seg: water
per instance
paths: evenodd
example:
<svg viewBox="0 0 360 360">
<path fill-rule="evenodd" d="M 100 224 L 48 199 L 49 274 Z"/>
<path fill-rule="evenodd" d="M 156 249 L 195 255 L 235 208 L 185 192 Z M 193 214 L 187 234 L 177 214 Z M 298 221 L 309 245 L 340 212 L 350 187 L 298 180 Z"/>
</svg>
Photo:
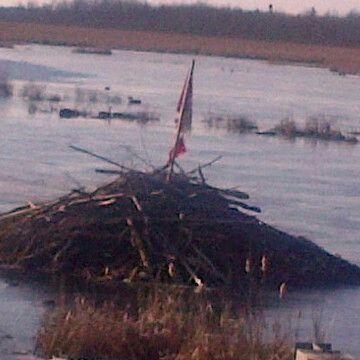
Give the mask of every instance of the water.
<svg viewBox="0 0 360 360">
<path fill-rule="evenodd" d="M 0 358 L 3 360 L 11 360 L 20 359 L 21 354 L 31 353 L 34 348 L 34 341 L 36 336 L 37 330 L 41 324 L 42 317 L 45 311 L 45 307 L 43 301 L 49 299 L 50 294 L 46 294 L 44 290 L 33 286 L 23 285 L 19 285 L 13 283 L 9 284 L 0 280 Z"/>
<path fill-rule="evenodd" d="M 335 124 L 344 131 L 359 131 L 360 95 L 360 78 L 355 76 L 339 77 L 324 69 L 269 64 L 264 62 L 197 56 L 194 83 L 194 127 L 191 137 L 185 140 L 188 152 L 181 161 L 184 167 L 191 168 L 222 154 L 223 159 L 205 171 L 210 183 L 226 187 L 238 186 L 251 196 L 251 203 L 262 208 L 261 219 L 291 233 L 308 237 L 327 250 L 360 265 L 360 185 L 360 145 L 321 142 L 313 143 L 302 140 L 292 142 L 282 139 L 228 133 L 223 130 L 206 129 L 201 119 L 210 111 L 243 114 L 254 120 L 262 130 L 268 129 L 284 117 L 291 116 L 300 121 L 308 116 L 321 114 L 332 118 Z M 23 86 L 22 80 L 40 80 L 53 90 L 70 96 L 75 87 L 98 89 L 110 86 L 111 92 L 140 97 L 146 105 L 142 106 L 160 113 L 160 123 L 141 125 L 113 121 L 110 125 L 104 121 L 84 119 L 69 120 L 59 119 L 56 113 L 28 115 L 26 106 L 17 95 L 9 100 L 0 100 L 0 212 L 30 201 L 43 200 L 62 194 L 80 183 L 90 187 L 110 179 L 93 172 L 95 167 L 110 168 L 106 164 L 70 150 L 69 144 L 81 146 L 114 159 L 126 165 L 140 165 L 138 161 L 119 145 L 128 145 L 155 164 L 164 164 L 174 138 L 174 112 L 183 81 L 192 57 L 186 55 L 178 55 L 117 51 L 111 56 L 73 54 L 69 48 L 37 46 L 19 46 L 14 49 L 0 49 L 0 69 L 6 68 L 6 64 L 13 64 L 8 76 L 15 79 L 15 91 Z M 302 325 L 303 337 L 309 329 L 310 308 L 322 306 L 325 325 L 333 327 L 329 340 L 340 349 L 360 354 L 360 325 L 357 319 L 360 309 L 360 289 L 340 289 L 333 292 L 292 293 L 282 311 L 286 314 L 285 308 L 294 315 L 301 308 L 305 319 Z"/>
</svg>

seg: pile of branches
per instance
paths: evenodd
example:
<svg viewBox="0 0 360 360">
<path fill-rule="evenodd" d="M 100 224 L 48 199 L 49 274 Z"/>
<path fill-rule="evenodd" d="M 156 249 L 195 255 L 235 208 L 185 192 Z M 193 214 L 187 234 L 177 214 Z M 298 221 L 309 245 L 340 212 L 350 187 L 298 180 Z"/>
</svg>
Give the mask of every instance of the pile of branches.
<svg viewBox="0 0 360 360">
<path fill-rule="evenodd" d="M 265 254 L 271 260 L 267 273 L 267 281 L 278 284 L 284 281 L 290 281 L 295 284 L 308 284 L 314 281 L 360 281 L 359 268 L 329 254 L 307 240 L 290 236 L 263 223 L 245 212 L 251 211 L 260 212 L 258 208 L 249 206 L 243 202 L 250 196 L 236 189 L 219 189 L 206 183 L 201 167 L 186 173 L 181 169 L 169 178 L 165 169 L 146 172 L 125 169 L 110 172 L 118 174 L 116 180 L 91 192 L 76 190 L 52 202 L 37 204 L 31 203 L 0 216 L 0 264 L 2 268 L 21 270 L 31 274 L 58 275 L 70 277 L 81 283 L 113 284 L 118 282 L 155 281 L 180 285 L 216 286 L 221 285 L 239 286 L 245 284 L 249 271 L 256 277 L 261 275 L 261 260 Z"/>
</svg>

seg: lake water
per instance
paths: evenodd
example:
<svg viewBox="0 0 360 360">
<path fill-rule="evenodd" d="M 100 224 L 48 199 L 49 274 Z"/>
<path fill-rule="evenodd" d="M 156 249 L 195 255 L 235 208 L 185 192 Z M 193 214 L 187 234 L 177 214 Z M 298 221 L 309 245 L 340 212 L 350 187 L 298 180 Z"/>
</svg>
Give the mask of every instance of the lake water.
<svg viewBox="0 0 360 360">
<path fill-rule="evenodd" d="M 250 194 L 250 203 L 262 208 L 260 219 L 290 233 L 306 236 L 327 250 L 360 265 L 360 145 L 282 139 L 230 133 L 223 129 L 208 129 L 201 120 L 210 112 L 245 115 L 257 123 L 260 129 L 269 129 L 287 115 L 302 123 L 306 117 L 325 115 L 344 132 L 360 131 L 360 78 L 354 76 L 340 77 L 324 69 L 306 67 L 269 64 L 265 62 L 196 56 L 194 87 L 194 117 L 192 135 L 186 139 L 187 153 L 181 160 L 183 167 L 190 168 L 221 155 L 223 159 L 206 170 L 205 174 L 211 184 L 228 187 L 236 186 Z M 178 55 L 117 51 L 111 56 L 84 55 L 72 53 L 70 48 L 38 46 L 33 45 L 0 50 L 0 71 L 10 79 L 14 79 L 15 97 L 0 100 L 0 211 L 4 211 L 29 201 L 43 200 L 55 197 L 80 184 L 93 187 L 112 178 L 94 173 L 94 168 L 111 168 L 102 162 L 71 150 L 68 145 L 79 145 L 129 166 L 140 165 L 139 161 L 121 147 L 125 144 L 156 165 L 165 164 L 174 136 L 174 117 L 177 100 L 192 57 L 187 55 Z M 148 109 L 161 115 L 160 122 L 142 125 L 120 121 L 107 122 L 93 119 L 60 119 L 56 113 L 39 113 L 29 115 L 26 104 L 19 96 L 24 85 L 29 79 L 46 84 L 48 92 L 58 93 L 68 97 L 67 104 L 73 106 L 74 88 L 103 90 L 105 86 L 110 86 L 109 94 L 121 94 L 125 100 L 128 95 L 141 98 L 144 104 L 140 109 Z M 302 311 L 299 334 L 302 340 L 309 335 L 311 313 L 316 309 L 322 308 L 324 326 L 328 333 L 328 338 L 336 348 L 360 355 L 360 288 L 321 292 L 290 293 L 288 300 L 280 308 L 274 307 L 273 312 L 287 316 Z M 10 303 L 0 302 L 0 330 L 3 326 L 1 313 L 6 313 Z M 37 314 L 24 313 L 24 321 L 36 321 Z M 32 303 L 33 299 L 19 290 L 16 296 Z M 88 105 L 94 110 L 107 110 L 107 104 Z M 128 109 L 126 105 L 113 105 L 113 111 Z M 15 299 L 11 307 L 24 309 Z"/>
</svg>

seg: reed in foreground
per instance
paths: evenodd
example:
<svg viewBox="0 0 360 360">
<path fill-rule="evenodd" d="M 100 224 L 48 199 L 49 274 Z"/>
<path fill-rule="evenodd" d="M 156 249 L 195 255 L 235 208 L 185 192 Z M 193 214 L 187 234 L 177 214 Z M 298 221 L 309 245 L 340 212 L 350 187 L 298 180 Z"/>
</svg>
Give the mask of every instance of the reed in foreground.
<svg viewBox="0 0 360 360">
<path fill-rule="evenodd" d="M 272 339 L 265 340 L 264 325 L 237 311 L 230 311 L 229 307 L 218 307 L 204 299 L 180 296 L 155 294 L 137 302 L 137 306 L 121 306 L 112 302 L 107 302 L 97 306 L 91 301 L 78 298 L 70 307 L 62 306 L 48 314 L 37 338 L 38 347 L 44 356 L 62 356 L 73 359 L 85 358 L 90 359 L 194 359 L 228 359 L 286 360 L 291 359 L 291 351 L 284 338 L 275 331 Z"/>
</svg>

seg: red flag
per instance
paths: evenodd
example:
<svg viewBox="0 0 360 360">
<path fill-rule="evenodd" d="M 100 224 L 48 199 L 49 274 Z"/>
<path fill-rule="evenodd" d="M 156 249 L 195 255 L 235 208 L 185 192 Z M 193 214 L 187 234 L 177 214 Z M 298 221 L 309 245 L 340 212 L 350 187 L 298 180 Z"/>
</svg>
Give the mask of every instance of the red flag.
<svg viewBox="0 0 360 360">
<path fill-rule="evenodd" d="M 179 129 L 180 133 L 188 131 L 191 129 L 192 119 L 192 106 L 193 84 L 193 73 L 195 61 L 193 60 L 190 70 L 186 78 L 177 106 L 177 114 L 176 121 L 179 125 Z"/>
<path fill-rule="evenodd" d="M 170 179 L 173 171 L 174 161 L 177 157 L 185 153 L 186 149 L 184 141 L 184 134 L 191 129 L 192 117 L 192 109 L 193 77 L 193 73 L 195 62 L 193 59 L 191 67 L 184 84 L 177 107 L 177 114 L 176 121 L 178 124 L 178 128 L 174 147 L 170 150 L 169 156 L 168 165 L 170 165 L 170 171 L 168 177 Z"/>
<path fill-rule="evenodd" d="M 169 163 L 173 161 L 173 160 L 186 152 L 186 149 L 183 137 L 180 137 L 177 143 L 174 148 L 172 148 L 169 154 Z"/>
</svg>

